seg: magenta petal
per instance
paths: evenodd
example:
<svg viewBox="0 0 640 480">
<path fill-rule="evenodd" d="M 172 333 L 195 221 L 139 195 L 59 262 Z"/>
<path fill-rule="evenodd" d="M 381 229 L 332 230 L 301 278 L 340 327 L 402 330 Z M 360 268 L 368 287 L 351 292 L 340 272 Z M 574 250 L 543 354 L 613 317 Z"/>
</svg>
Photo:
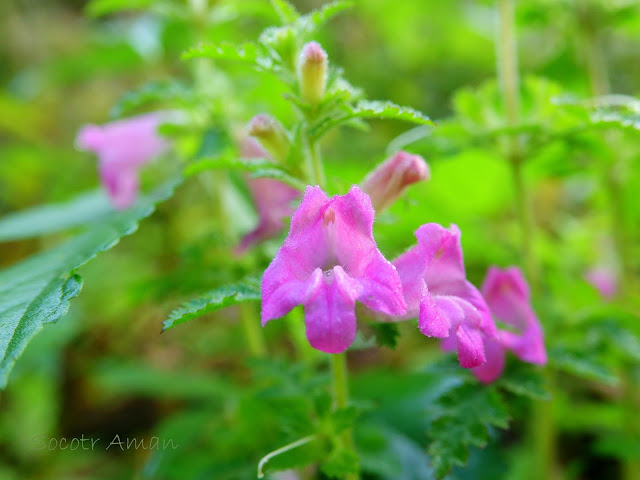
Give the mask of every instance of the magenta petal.
<svg viewBox="0 0 640 480">
<path fill-rule="evenodd" d="M 339 265 L 324 275 L 319 268 L 314 271 L 308 293 L 308 297 L 305 301 L 305 320 L 307 337 L 312 347 L 327 353 L 341 353 L 349 347 L 355 338 L 356 330 L 355 301 L 359 293 L 359 287 L 358 282 L 350 278 Z"/>
<path fill-rule="evenodd" d="M 528 285 L 521 272 L 518 268 L 512 267 L 502 270 L 491 266 L 481 290 L 493 314 L 496 318 L 513 328 L 516 332 L 508 330 L 500 331 L 498 337 L 501 344 L 506 348 L 514 352 L 521 360 L 536 364 L 545 364 L 547 360 L 543 331 L 539 321 L 530 304 L 530 293 Z"/>
<path fill-rule="evenodd" d="M 107 165 L 100 165 L 100 173 L 102 182 L 105 187 L 113 205 L 117 209 L 122 210 L 127 208 L 134 204 L 138 193 L 138 175 L 135 169 L 120 169 Z"/>
<path fill-rule="evenodd" d="M 355 319 L 355 302 L 360 301 L 378 312 L 402 315 L 406 312 L 401 283 L 395 268 L 380 253 L 373 238 L 372 230 L 374 213 L 368 196 L 355 186 L 347 194 L 329 199 L 319 187 L 307 187 L 301 203 L 292 218 L 289 234 L 264 274 L 262 282 L 262 323 L 286 313 L 297 304 L 305 305 L 305 320 L 309 339 L 314 348 L 333 353 L 346 349 L 354 339 L 356 326 Z"/>
<path fill-rule="evenodd" d="M 482 334 L 476 329 L 468 327 L 465 323 L 461 323 L 456 330 L 456 333 L 458 356 L 461 366 L 465 368 L 471 368 L 479 366 L 485 363 L 484 344 Z"/>
<path fill-rule="evenodd" d="M 80 130 L 76 139 L 76 144 L 80 149 L 93 152 L 98 155 L 100 172 L 103 184 L 114 206 L 119 209 L 124 209 L 132 205 L 135 201 L 138 189 L 138 179 L 137 170 L 152 159 L 169 148 L 169 142 L 158 134 L 157 130 L 160 124 L 176 115 L 171 112 L 157 112 L 112 122 L 101 126 L 87 125 Z"/>
<path fill-rule="evenodd" d="M 505 351 L 503 346 L 498 341 L 492 340 L 487 340 L 485 343 L 485 349 L 486 363 L 472 369 L 472 372 L 474 376 L 484 383 L 491 383 L 499 377 L 504 369 L 505 363 Z"/>
</svg>

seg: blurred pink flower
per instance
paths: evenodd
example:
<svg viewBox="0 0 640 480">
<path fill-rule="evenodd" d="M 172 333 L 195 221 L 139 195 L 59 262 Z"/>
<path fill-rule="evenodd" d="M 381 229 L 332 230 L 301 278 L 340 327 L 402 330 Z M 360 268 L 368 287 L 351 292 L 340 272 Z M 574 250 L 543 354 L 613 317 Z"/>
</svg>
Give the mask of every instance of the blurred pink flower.
<svg viewBox="0 0 640 480">
<path fill-rule="evenodd" d="M 126 209 L 135 202 L 138 190 L 138 170 L 152 159 L 167 150 L 170 146 L 169 142 L 160 136 L 157 131 L 159 126 L 170 118 L 171 114 L 167 112 L 156 112 L 108 123 L 100 126 L 91 124 L 85 125 L 77 135 L 76 144 L 79 149 L 92 152 L 98 155 L 101 180 L 114 206 L 118 209 Z"/>
<path fill-rule="evenodd" d="M 496 337 L 496 328 L 488 308 L 481 294 L 466 278 L 460 241 L 460 232 L 457 226 L 453 225 L 448 229 L 432 222 L 421 226 L 416 232 L 418 244 L 393 261 L 400 276 L 408 309 L 405 318 L 418 316 L 420 330 L 424 335 L 445 339 L 441 345 L 446 351 L 457 350 L 460 363 L 465 368 L 476 367 L 485 363 L 485 351 L 484 346 L 487 338 Z"/>
<path fill-rule="evenodd" d="M 504 368 L 506 350 L 511 350 L 520 360 L 531 363 L 541 365 L 545 364 L 547 359 L 542 328 L 530 304 L 530 293 L 528 285 L 521 272 L 517 267 L 511 267 L 503 270 L 492 266 L 488 272 L 482 287 L 482 293 L 494 317 L 508 326 L 511 330 L 499 330 L 497 339 L 487 341 L 486 346 L 487 363 L 472 370 L 474 374 L 481 382 L 490 383 L 500 376 Z"/>
<path fill-rule="evenodd" d="M 590 269 L 585 275 L 585 280 L 595 288 L 597 289 L 601 296 L 607 299 L 611 299 L 616 296 L 617 292 L 618 292 L 619 276 L 617 272 L 613 267 L 607 266 L 600 266 Z"/>
<path fill-rule="evenodd" d="M 255 229 L 245 235 L 242 239 L 240 244 L 236 250 L 237 253 L 242 253 L 255 244 L 278 235 L 284 227 L 283 218 L 292 216 L 294 209 L 291 203 L 302 195 L 300 191 L 280 181 L 269 178 L 259 178 L 255 179 L 248 179 L 248 186 L 256 208 L 259 218 L 258 224 Z M 269 158 L 268 154 L 254 138 L 246 137 L 240 141 L 241 155 L 246 159 Z"/>
<path fill-rule="evenodd" d="M 429 167 L 421 156 L 417 155 L 413 155 L 403 151 L 402 150 L 380 164 L 371 172 L 367 176 L 362 183 L 362 189 L 370 195 L 374 208 L 378 211 L 385 209 L 393 203 L 405 190 L 410 185 L 417 182 L 429 179 L 430 175 Z"/>
<path fill-rule="evenodd" d="M 314 348 L 329 353 L 339 353 L 350 347 L 356 333 L 355 301 L 359 301 L 372 310 L 391 315 L 402 315 L 406 310 L 400 279 L 393 265 L 387 261 L 377 248 L 372 232 L 374 213 L 369 197 L 356 186 L 352 187 L 348 194 L 329 199 L 320 188 L 308 186 L 300 206 L 293 215 L 288 236 L 264 274 L 262 282 L 262 324 L 284 315 L 297 305 L 304 304 L 307 338 Z"/>
</svg>

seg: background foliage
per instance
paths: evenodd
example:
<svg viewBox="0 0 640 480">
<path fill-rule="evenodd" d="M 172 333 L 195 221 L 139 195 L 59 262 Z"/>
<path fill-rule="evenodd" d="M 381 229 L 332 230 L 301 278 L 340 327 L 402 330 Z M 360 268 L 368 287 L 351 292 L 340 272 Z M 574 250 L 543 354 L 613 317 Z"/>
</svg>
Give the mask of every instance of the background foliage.
<svg viewBox="0 0 640 480">
<path fill-rule="evenodd" d="M 268 112 L 290 126 L 296 111 L 283 97 L 286 87 L 269 71 L 254 72 L 244 61 L 255 52 L 229 47 L 255 40 L 266 27 L 282 22 L 270 2 L 255 0 L 206 2 L 96 0 L 12 0 L 0 3 L 0 165 L 0 383 L 7 385 L 0 399 L 0 479 L 254 478 L 259 458 L 283 445 L 315 433 L 315 439 L 268 462 L 267 474 L 300 465 L 303 478 L 339 477 L 359 466 L 363 479 L 539 478 L 541 457 L 556 478 L 638 478 L 630 470 L 640 457 L 639 394 L 640 331 L 639 308 L 640 211 L 635 193 L 640 189 L 638 84 L 639 12 L 633 1 L 528 0 L 517 2 L 518 45 L 522 75 L 522 117 L 516 126 L 506 122 L 496 71 L 495 36 L 497 16 L 493 2 L 464 0 L 407 2 L 358 1 L 309 36 L 321 42 L 335 65 L 370 98 L 408 105 L 436 120 L 436 126 L 414 126 L 401 121 L 372 120 L 367 131 L 334 128 L 322 142 L 331 193 L 343 193 L 397 146 L 425 156 L 433 179 L 415 186 L 374 224 L 379 248 L 391 259 L 414 242 L 413 231 L 426 221 L 460 225 L 469 279 L 479 286 L 489 265 L 523 265 L 516 199 L 502 136 L 518 134 L 525 152 L 524 180 L 530 192 L 536 230 L 530 241 L 540 264 L 532 301 L 545 329 L 550 365 L 543 370 L 512 362 L 499 382 L 483 387 L 407 322 L 395 328 L 365 327 L 350 355 L 352 403 L 346 409 L 330 411 L 328 361 L 304 342 L 300 310 L 265 329 L 265 344 L 247 344 L 240 325 L 258 315 L 257 298 L 255 273 L 266 267 L 281 241 L 275 238 L 242 258 L 229 253 L 257 219 L 233 156 L 232 134 L 258 112 Z M 166 131 L 177 140 L 177 154 L 154 165 L 143 177 L 144 199 L 127 213 L 113 213 L 99 191 L 94 159 L 73 148 L 78 127 L 160 107 L 183 108 L 193 113 L 187 131 Z M 606 302 L 583 277 L 591 267 L 611 266 L 622 280 L 617 297 Z M 104 449 L 117 433 L 121 438 L 172 438 L 179 448 L 154 451 Z M 36 439 L 101 437 L 101 448 L 70 450 L 39 448 Z M 209 70 L 182 55 L 205 40 L 229 49 L 206 53 L 218 58 Z M 332 440 L 353 426 L 356 451 L 340 449 Z M 309 12 L 322 2 L 292 1 L 301 12 Z M 183 160 L 189 160 L 184 181 L 171 180 Z"/>
</svg>

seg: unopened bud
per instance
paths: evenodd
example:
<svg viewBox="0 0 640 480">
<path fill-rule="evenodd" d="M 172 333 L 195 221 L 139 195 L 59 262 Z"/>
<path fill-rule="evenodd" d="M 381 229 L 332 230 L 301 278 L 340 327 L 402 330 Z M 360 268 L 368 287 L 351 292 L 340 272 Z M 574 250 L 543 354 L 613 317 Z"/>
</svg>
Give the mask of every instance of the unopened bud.
<svg viewBox="0 0 640 480">
<path fill-rule="evenodd" d="M 281 123 L 274 118 L 266 114 L 260 114 L 253 117 L 249 123 L 248 128 L 248 135 L 258 139 L 263 148 L 272 156 L 274 160 L 281 161 L 285 161 L 288 155 L 290 147 L 290 141 L 287 132 Z"/>
<path fill-rule="evenodd" d="M 300 57 L 298 71 L 301 93 L 302 97 L 308 102 L 313 105 L 317 105 L 324 98 L 327 79 L 328 56 L 319 43 L 315 42 L 309 42 L 303 48 Z"/>
<path fill-rule="evenodd" d="M 430 171 L 428 166 L 421 156 L 410 154 L 404 151 L 400 151 L 390 158 L 381 163 L 371 172 L 367 176 L 362 183 L 362 189 L 370 196 L 373 205 L 376 210 L 380 211 L 391 205 L 404 191 L 408 186 L 419 181 L 428 180 L 430 177 Z"/>
</svg>

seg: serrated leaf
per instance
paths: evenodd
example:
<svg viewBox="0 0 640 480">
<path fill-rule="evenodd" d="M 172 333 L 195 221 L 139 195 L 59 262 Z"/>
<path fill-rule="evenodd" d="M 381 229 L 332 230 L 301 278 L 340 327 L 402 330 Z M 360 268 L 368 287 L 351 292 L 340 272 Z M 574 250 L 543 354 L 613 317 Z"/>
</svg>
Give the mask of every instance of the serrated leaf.
<svg viewBox="0 0 640 480">
<path fill-rule="evenodd" d="M 296 21 L 300 16 L 297 10 L 293 4 L 286 0 L 271 0 L 271 4 L 283 23 L 284 24 L 290 24 Z"/>
<path fill-rule="evenodd" d="M 256 64 L 260 56 L 259 48 L 257 44 L 249 42 L 240 45 L 236 45 L 229 42 L 222 42 L 220 43 L 204 43 L 186 50 L 182 55 L 182 59 L 185 60 L 204 57 L 208 58 L 230 60 Z"/>
<path fill-rule="evenodd" d="M 542 370 L 526 363 L 517 361 L 519 362 L 512 362 L 500 378 L 497 384 L 507 390 L 516 395 L 528 397 L 535 400 L 546 400 L 550 398 L 550 394 L 546 388 Z"/>
<path fill-rule="evenodd" d="M 179 308 L 172 311 L 167 319 L 163 323 L 163 332 L 183 323 L 213 311 L 243 302 L 261 300 L 260 279 L 251 277 L 235 284 L 220 287 L 212 290 L 195 299 L 184 304 Z"/>
<path fill-rule="evenodd" d="M 587 353 L 571 351 L 564 349 L 556 348 L 550 352 L 549 356 L 552 364 L 556 368 L 577 376 L 613 385 L 617 383 L 618 379 L 614 373 L 605 365 L 601 363 Z"/>
<path fill-rule="evenodd" d="M 45 325 L 55 322 L 67 312 L 70 300 L 78 294 L 82 285 L 79 277 L 72 273 L 78 268 L 101 252 L 107 250 L 117 244 L 120 238 L 134 232 L 140 220 L 150 215 L 155 210 L 155 204 L 169 198 L 178 182 L 172 181 L 160 187 L 151 194 L 142 198 L 127 211 L 114 213 L 95 225 L 88 231 L 49 251 L 35 255 L 11 267 L 0 272 L 0 389 L 6 386 L 10 370 L 29 342 Z"/>
<path fill-rule="evenodd" d="M 29 238 L 59 232 L 92 222 L 99 221 L 106 215 L 112 214 L 114 210 L 102 189 L 85 193 L 67 202 L 34 207 L 29 209 L 8 214 L 0 219 L 0 241 L 11 241 Z"/>
<path fill-rule="evenodd" d="M 490 428 L 495 427 L 504 428 L 508 426 L 509 416 L 499 394 L 494 389 L 468 383 L 460 387 L 439 399 L 435 407 L 439 410 L 427 433 L 432 440 L 428 448 L 428 453 L 431 458 L 433 467 L 438 478 L 444 478 L 454 465 L 464 466 L 469 456 L 469 450 L 470 446 L 485 447 L 490 437 Z"/>
<path fill-rule="evenodd" d="M 333 451 L 326 461 L 323 462 L 321 466 L 321 470 L 328 478 L 342 479 L 350 475 L 357 475 L 359 471 L 359 458 L 356 452 L 350 449 L 341 448 Z"/>
<path fill-rule="evenodd" d="M 203 158 L 190 164 L 185 169 L 185 175 L 190 176 L 206 170 L 236 170 L 249 172 L 251 178 L 273 178 L 289 185 L 301 191 L 306 188 L 306 183 L 294 177 L 284 170 L 277 164 L 266 158 L 262 159 L 254 158 L 248 159 L 238 158 L 235 151 L 231 149 L 218 156 L 211 158 Z"/>
<path fill-rule="evenodd" d="M 348 122 L 354 119 L 393 119 L 405 121 L 423 125 L 432 125 L 434 124 L 430 118 L 420 112 L 409 107 L 400 106 L 390 102 L 362 100 L 354 106 L 348 106 L 344 108 L 345 112 L 340 114 L 335 114 L 322 120 L 316 125 L 311 128 L 311 135 L 317 138 L 321 137 L 325 132 L 334 127 Z"/>
<path fill-rule="evenodd" d="M 303 16 L 298 21 L 298 25 L 300 29 L 304 31 L 309 35 L 313 33 L 323 26 L 336 15 L 345 10 L 353 7 L 354 3 L 351 1 L 336 0 L 329 3 L 322 5 L 322 7 Z"/>
<path fill-rule="evenodd" d="M 191 94 L 186 85 L 176 81 L 153 81 L 145 84 L 138 88 L 124 94 L 116 103 L 112 108 L 110 113 L 112 117 L 117 118 L 127 114 L 134 110 L 153 102 L 163 101 L 164 102 L 175 100 L 184 100 Z"/>
</svg>

